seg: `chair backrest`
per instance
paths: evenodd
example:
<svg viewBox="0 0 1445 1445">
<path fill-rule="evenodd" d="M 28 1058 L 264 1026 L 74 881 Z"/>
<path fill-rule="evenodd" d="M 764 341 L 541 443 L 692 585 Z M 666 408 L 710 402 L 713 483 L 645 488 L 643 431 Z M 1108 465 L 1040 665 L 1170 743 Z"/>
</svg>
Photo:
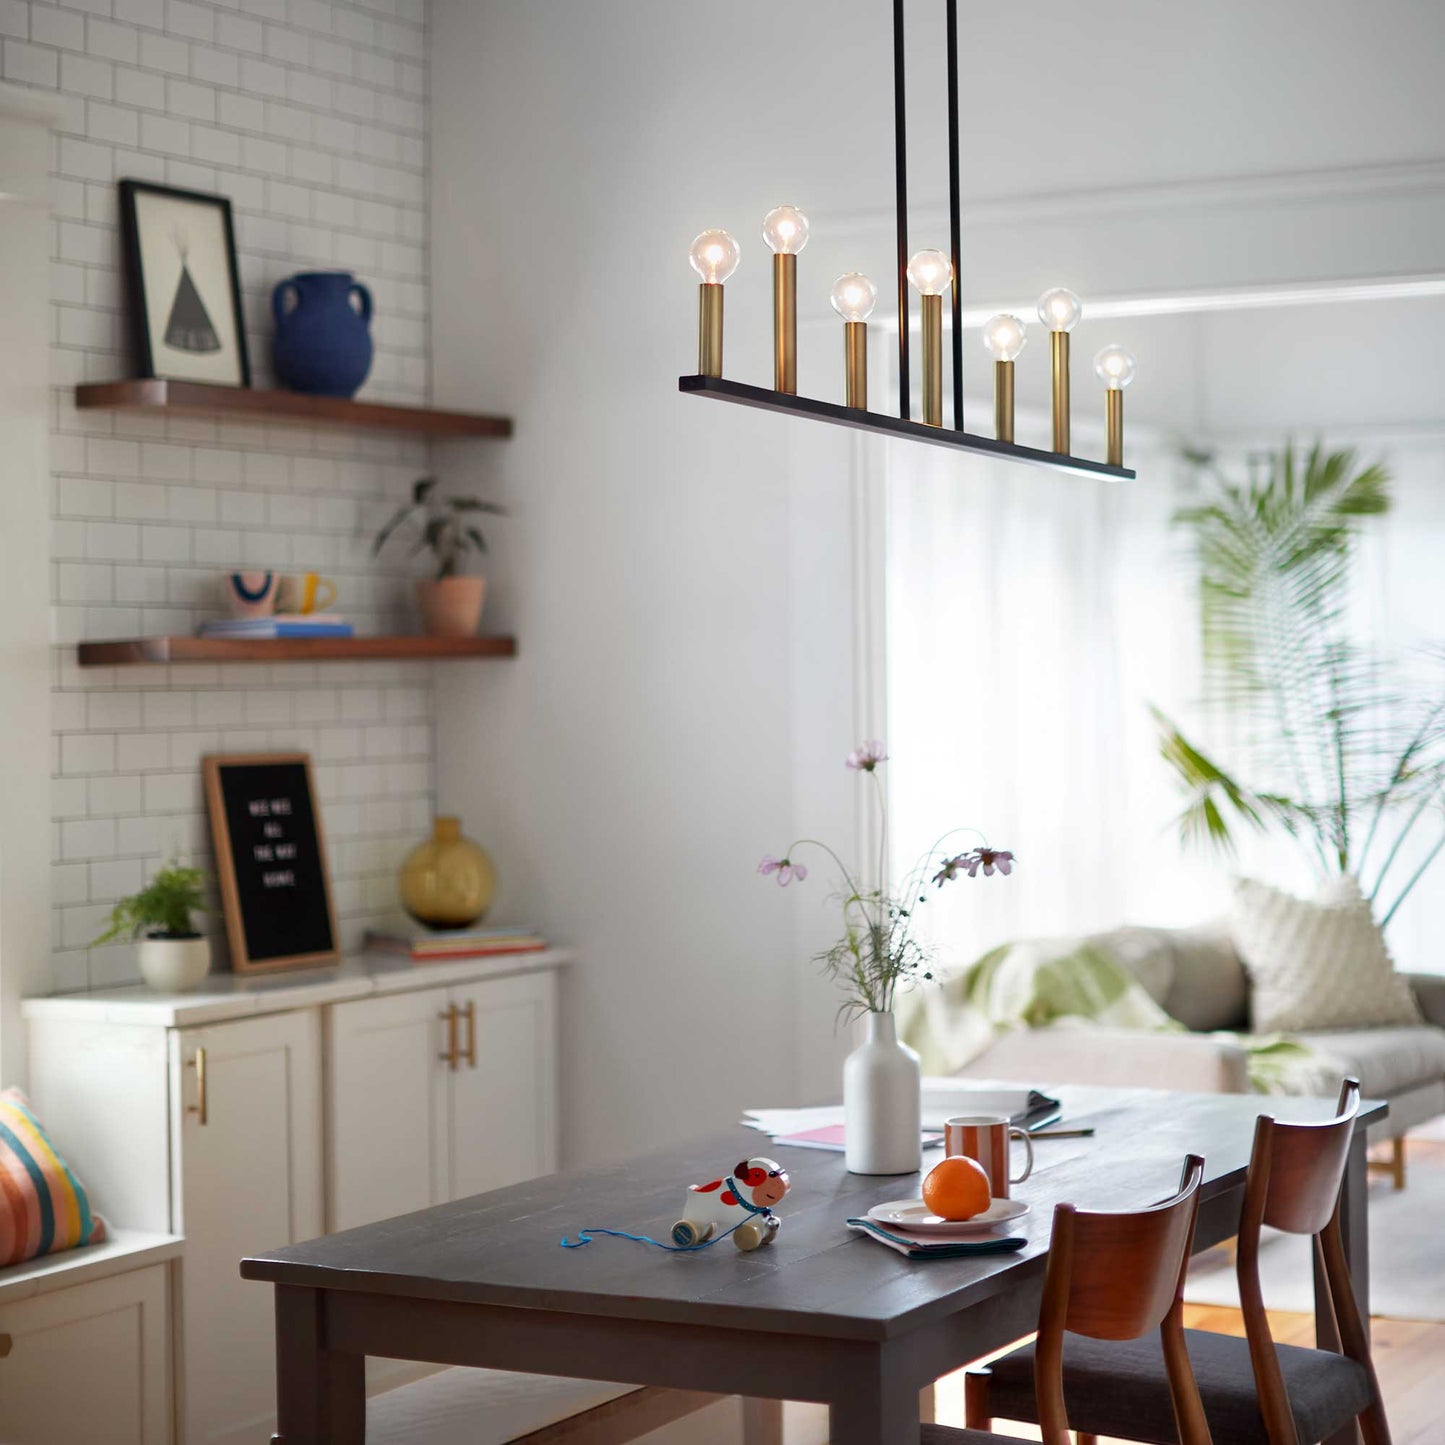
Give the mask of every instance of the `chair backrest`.
<svg viewBox="0 0 1445 1445">
<path fill-rule="evenodd" d="M 1319 1123 L 1282 1123 L 1265 1114 L 1258 1118 L 1240 1222 L 1236 1274 L 1257 1391 L 1269 1445 L 1301 1445 L 1265 1310 L 1259 1275 L 1259 1249 L 1262 1226 L 1315 1238 L 1315 1254 L 1326 1276 L 1334 1338 L 1343 1353 L 1366 1368 L 1372 1403 L 1359 1419 L 1365 1445 L 1389 1445 L 1390 1437 L 1364 1325 L 1355 1297 L 1343 1246 L 1340 1215 L 1342 1184 L 1359 1113 L 1360 1087 L 1357 1079 L 1343 1080 L 1335 1118 Z"/>
<path fill-rule="evenodd" d="M 1182 1293 L 1198 1209 L 1204 1161 L 1193 1154 L 1186 1159 L 1178 1193 L 1159 1204 L 1137 1211 L 1118 1213 L 1081 1212 L 1069 1204 L 1056 1205 L 1035 1352 L 1035 1380 L 1040 1425 L 1045 1445 L 1069 1445 L 1063 1394 L 1063 1335 L 1066 1330 L 1100 1339 L 1134 1339 L 1156 1328 L 1160 1328 L 1181 1445 L 1210 1445 L 1210 1436 L 1185 1346 L 1182 1319 Z"/>
<path fill-rule="evenodd" d="M 1359 1108 L 1360 1086 L 1355 1079 L 1343 1081 L 1335 1119 L 1319 1123 L 1282 1123 L 1265 1114 L 1258 1119 L 1241 1223 L 1241 1241 L 1247 1228 L 1257 1231 L 1261 1224 L 1292 1234 L 1318 1234 L 1326 1227 L 1336 1208 Z"/>
</svg>

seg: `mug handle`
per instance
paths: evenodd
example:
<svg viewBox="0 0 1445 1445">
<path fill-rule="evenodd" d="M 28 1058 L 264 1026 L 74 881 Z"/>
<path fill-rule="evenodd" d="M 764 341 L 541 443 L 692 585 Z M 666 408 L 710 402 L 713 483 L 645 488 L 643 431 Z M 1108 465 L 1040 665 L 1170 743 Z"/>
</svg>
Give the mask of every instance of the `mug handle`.
<svg viewBox="0 0 1445 1445">
<path fill-rule="evenodd" d="M 1011 1177 L 1009 1181 L 1012 1184 L 1025 1181 L 1031 1174 L 1034 1164 L 1034 1155 L 1031 1137 L 1027 1131 L 1015 1126 L 1010 1129 L 1011 1137 L 1021 1138 L 1024 1142 L 1026 1147 L 1026 1163 L 1023 1171 L 1020 1175 Z"/>
<path fill-rule="evenodd" d="M 301 293 L 290 279 L 277 283 L 272 294 L 272 305 L 273 317 L 278 326 L 291 314 L 301 307 Z M 285 299 L 288 293 L 294 295 L 295 303 L 290 312 L 285 309 Z"/>
<path fill-rule="evenodd" d="M 312 610 L 324 612 L 334 603 L 338 595 L 337 585 L 330 579 L 323 577 L 316 577 L 308 611 Z"/>
<path fill-rule="evenodd" d="M 361 305 L 360 315 L 364 322 L 369 322 L 372 316 L 372 298 L 370 290 L 362 283 L 357 282 L 352 285 L 351 293 L 360 297 Z"/>
</svg>

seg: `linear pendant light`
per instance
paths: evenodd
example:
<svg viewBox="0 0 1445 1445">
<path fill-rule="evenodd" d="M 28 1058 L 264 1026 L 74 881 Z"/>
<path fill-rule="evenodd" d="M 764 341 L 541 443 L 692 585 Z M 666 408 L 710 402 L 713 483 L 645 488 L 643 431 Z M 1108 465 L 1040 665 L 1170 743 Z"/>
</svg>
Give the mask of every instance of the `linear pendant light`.
<svg viewBox="0 0 1445 1445">
<path fill-rule="evenodd" d="M 833 283 L 832 304 L 844 321 L 846 404 L 840 405 L 797 394 L 796 307 L 798 256 L 808 238 L 808 220 L 795 206 L 778 206 L 764 221 L 763 236 L 773 253 L 775 385 L 770 389 L 723 377 L 723 289 L 739 260 L 738 243 L 724 230 L 703 231 L 693 243 L 690 260 L 699 277 L 699 371 L 678 378 L 681 392 L 979 454 L 1114 480 L 1134 479 L 1136 472 L 1123 466 L 1122 390 L 1134 377 L 1135 361 L 1121 346 L 1106 346 L 1095 359 L 1095 372 L 1107 387 L 1107 461 L 1080 457 L 1070 453 L 1069 343 L 1082 309 L 1073 293 L 1058 287 L 1040 297 L 1039 318 L 1050 334 L 1052 386 L 1052 450 L 1025 446 L 1013 442 L 1014 362 L 1026 336 L 1019 318 L 997 315 L 984 326 L 984 344 L 995 360 L 995 435 L 990 437 L 964 430 L 962 297 L 959 282 L 961 235 L 957 0 L 946 0 L 950 252 L 924 250 L 910 255 L 908 229 L 904 0 L 893 0 L 895 184 L 899 342 L 897 417 L 867 410 L 866 329 L 877 291 L 865 277 L 852 272 Z M 920 292 L 922 320 L 923 419 L 911 416 L 910 287 Z M 942 311 L 944 294 L 951 292 L 952 426 L 943 426 Z"/>
</svg>

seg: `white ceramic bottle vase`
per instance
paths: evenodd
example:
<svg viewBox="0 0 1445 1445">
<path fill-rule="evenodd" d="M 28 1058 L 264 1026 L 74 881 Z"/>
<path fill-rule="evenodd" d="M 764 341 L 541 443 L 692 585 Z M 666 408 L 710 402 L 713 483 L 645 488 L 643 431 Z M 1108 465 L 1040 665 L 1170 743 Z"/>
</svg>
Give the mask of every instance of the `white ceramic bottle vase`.
<svg viewBox="0 0 1445 1445">
<path fill-rule="evenodd" d="M 865 1017 L 867 1040 L 850 1054 L 844 1064 L 845 1161 L 848 1171 L 862 1174 L 885 1175 L 915 1173 L 921 1168 L 921 1070 L 918 1054 L 897 1040 L 894 1015 L 890 1012 L 869 1012 Z"/>
</svg>

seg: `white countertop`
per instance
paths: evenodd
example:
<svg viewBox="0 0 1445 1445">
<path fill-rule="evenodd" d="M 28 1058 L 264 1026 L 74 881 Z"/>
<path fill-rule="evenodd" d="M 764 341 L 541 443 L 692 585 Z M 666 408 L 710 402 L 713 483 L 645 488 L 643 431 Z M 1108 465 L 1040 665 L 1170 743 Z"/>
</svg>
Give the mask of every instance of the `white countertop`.
<svg viewBox="0 0 1445 1445">
<path fill-rule="evenodd" d="M 575 961 L 572 950 L 552 947 L 544 951 L 415 964 L 404 958 L 373 954 L 345 960 L 338 966 L 270 974 L 242 975 L 226 972 L 209 975 L 195 991 L 165 994 L 141 983 L 101 990 L 27 998 L 21 1004 L 26 1019 L 60 1019 L 164 1027 L 185 1027 L 366 997 L 557 968 Z"/>
</svg>

